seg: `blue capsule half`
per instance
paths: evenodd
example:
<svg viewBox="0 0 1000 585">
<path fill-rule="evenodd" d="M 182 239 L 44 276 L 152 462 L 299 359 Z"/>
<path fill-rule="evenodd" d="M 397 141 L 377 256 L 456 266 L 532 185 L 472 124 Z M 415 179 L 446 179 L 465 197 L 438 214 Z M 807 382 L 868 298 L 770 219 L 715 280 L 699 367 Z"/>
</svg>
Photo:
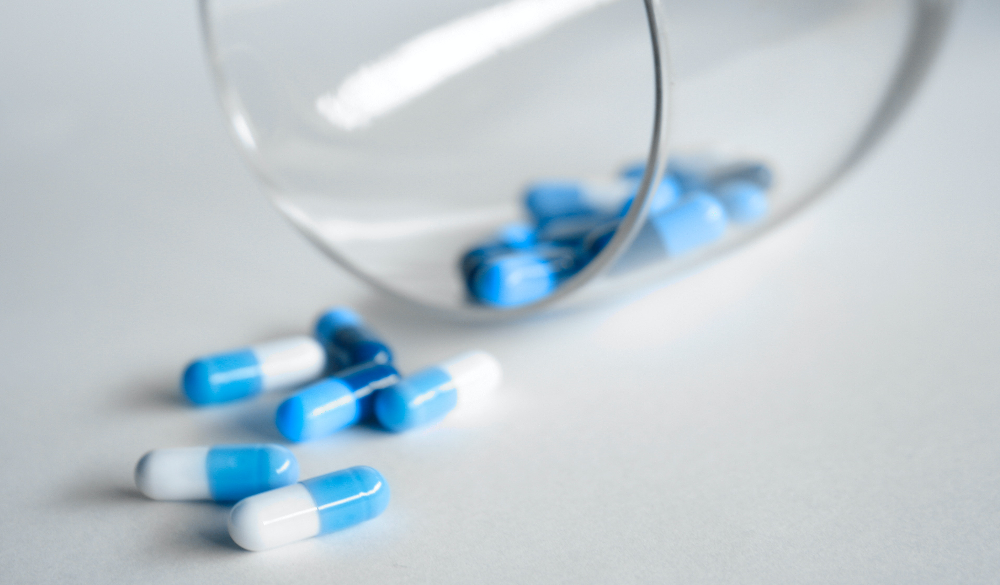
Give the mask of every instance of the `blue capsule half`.
<svg viewBox="0 0 1000 585">
<path fill-rule="evenodd" d="M 671 256 L 679 255 L 703 246 L 720 238 L 726 232 L 727 220 L 725 209 L 719 201 L 706 193 L 695 193 L 676 206 L 663 213 L 650 217 L 649 221 L 655 229 L 667 254 Z"/>
<path fill-rule="evenodd" d="M 276 411 L 276 427 L 289 440 L 299 442 L 327 436 L 347 426 L 352 425 L 371 416 L 375 392 L 399 382 L 401 378 L 395 368 L 387 364 L 368 364 L 342 371 L 336 376 L 316 383 L 305 388 L 283 402 Z"/>
<path fill-rule="evenodd" d="M 552 245 L 540 245 L 530 249 L 507 252 L 487 258 L 471 275 L 467 281 L 468 290 L 472 298 L 481 303 L 502 307 L 514 307 L 542 299 L 552 293 L 560 283 L 580 269 L 579 256 L 575 247 Z"/>
<path fill-rule="evenodd" d="M 474 270 L 480 266 L 484 259 L 503 252 L 531 247 L 537 243 L 537 237 L 534 228 L 527 224 L 520 222 L 505 225 L 490 239 L 469 250 L 463 255 L 459 265 L 462 274 L 467 278 L 471 275 Z"/>
<path fill-rule="evenodd" d="M 595 208 L 588 200 L 581 183 L 576 181 L 561 181 L 554 180 L 536 182 L 528 187 L 524 196 L 524 204 L 529 214 L 538 226 L 542 226 L 552 218 L 576 215 L 582 215 L 594 212 Z"/>
<path fill-rule="evenodd" d="M 358 314 L 346 307 L 335 307 L 323 313 L 317 320 L 315 327 L 315 336 L 326 348 L 331 361 L 336 361 L 327 371 L 332 372 L 348 367 L 368 363 L 390 363 L 392 359 L 392 352 L 386 343 L 366 325 Z"/>
</svg>

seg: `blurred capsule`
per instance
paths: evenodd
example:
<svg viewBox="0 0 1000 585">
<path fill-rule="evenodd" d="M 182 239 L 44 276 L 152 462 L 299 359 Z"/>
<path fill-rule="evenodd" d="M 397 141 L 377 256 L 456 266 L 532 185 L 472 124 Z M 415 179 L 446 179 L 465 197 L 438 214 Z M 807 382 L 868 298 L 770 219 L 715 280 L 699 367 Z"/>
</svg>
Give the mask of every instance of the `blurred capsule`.
<svg viewBox="0 0 1000 585">
<path fill-rule="evenodd" d="M 471 297 L 481 303 L 502 307 L 514 307 L 542 299 L 552 293 L 561 282 L 576 272 L 580 268 L 578 248 L 551 244 L 540 244 L 529 249 L 508 251 L 487 257 L 470 275 L 466 283 Z"/>
<path fill-rule="evenodd" d="M 201 357 L 189 364 L 182 376 L 181 384 L 183 392 L 195 404 L 221 403 L 265 392 L 293 387 L 318 378 L 326 366 L 326 356 L 322 347 L 315 339 L 305 336 L 296 336 L 259 344 L 237 350 Z"/>
<path fill-rule="evenodd" d="M 271 444 L 247 444 L 243 445 L 221 445 L 210 447 L 169 448 L 150 451 L 141 458 L 135 469 L 135 482 L 138 489 L 149 498 L 159 500 L 199 500 L 236 501 L 255 494 L 291 484 L 298 480 L 299 466 L 295 457 L 287 448 Z"/>
<path fill-rule="evenodd" d="M 458 356 L 405 378 L 400 382 L 377 393 L 375 401 L 375 411 L 378 421 L 387 429 L 398 432 L 435 423 L 443 418 L 456 407 L 459 402 L 473 402 L 482 400 L 500 385 L 502 374 L 500 363 L 491 355 L 482 351 L 472 351 Z"/>
<path fill-rule="evenodd" d="M 661 214 L 650 216 L 649 221 L 655 229 L 668 256 L 676 256 L 705 245 L 718 239 L 725 233 L 727 222 L 725 209 L 720 202 L 707 193 L 699 192 L 686 197 L 681 203 Z"/>
<path fill-rule="evenodd" d="M 733 221 L 739 223 L 748 223 L 756 221 L 767 214 L 769 203 L 765 190 L 757 183 L 744 180 L 724 183 L 716 188 L 715 195 L 725 208 L 727 216 Z"/>
<path fill-rule="evenodd" d="M 525 190 L 524 205 L 531 218 L 539 228 L 543 228 L 552 219 L 571 216 L 595 214 L 614 214 L 628 197 L 634 194 L 636 183 L 631 180 L 620 180 L 605 184 L 580 181 L 551 180 L 533 183 Z"/>
</svg>

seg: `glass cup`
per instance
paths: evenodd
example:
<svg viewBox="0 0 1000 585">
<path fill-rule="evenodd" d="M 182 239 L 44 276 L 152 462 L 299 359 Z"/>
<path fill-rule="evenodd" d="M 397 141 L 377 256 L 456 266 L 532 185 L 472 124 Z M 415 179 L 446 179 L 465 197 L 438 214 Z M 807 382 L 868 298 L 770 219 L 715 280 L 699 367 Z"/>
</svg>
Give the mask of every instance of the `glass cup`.
<svg viewBox="0 0 1000 585">
<path fill-rule="evenodd" d="M 210 61 L 233 136 L 278 209 L 303 235 L 349 271 L 391 295 L 448 315 L 479 319 L 509 318 L 556 303 L 585 303 L 668 279 L 750 241 L 802 209 L 866 154 L 892 124 L 916 90 L 940 44 L 954 6 L 947 0 L 468 0 L 332 2 L 320 0 L 200 0 L 203 30 Z"/>
</svg>

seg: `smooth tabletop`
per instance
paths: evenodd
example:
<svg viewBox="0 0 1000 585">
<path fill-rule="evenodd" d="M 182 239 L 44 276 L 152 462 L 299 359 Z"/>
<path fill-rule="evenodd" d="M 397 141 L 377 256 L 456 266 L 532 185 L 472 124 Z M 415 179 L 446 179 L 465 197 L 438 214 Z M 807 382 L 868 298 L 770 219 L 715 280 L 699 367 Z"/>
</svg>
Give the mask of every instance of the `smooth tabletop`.
<svg viewBox="0 0 1000 585">
<path fill-rule="evenodd" d="M 444 322 L 391 303 L 332 264 L 291 229 L 268 203 L 227 135 L 203 57 L 194 2 L 14 2 L 0 3 L 0 362 L 6 419 L 0 426 L 0 582 L 310 583 L 996 583 L 1000 563 L 1000 5 L 990 0 L 966 2 L 926 86 L 889 136 L 850 176 L 799 216 L 753 244 L 677 282 L 596 308 L 490 327 Z M 316 313 L 334 303 L 354 306 L 393 345 L 401 369 L 408 372 L 468 349 L 486 349 L 501 359 L 507 377 L 488 410 L 400 436 L 365 426 L 292 448 L 306 478 L 357 464 L 379 468 L 392 487 L 392 500 L 382 517 L 349 530 L 261 554 L 238 549 L 226 532 L 227 507 L 210 503 L 154 503 L 136 492 L 131 475 L 138 457 L 152 448 L 242 442 L 283 442 L 272 421 L 279 395 L 217 408 L 195 408 L 181 401 L 176 384 L 183 365 L 196 355 L 308 330 Z"/>
</svg>

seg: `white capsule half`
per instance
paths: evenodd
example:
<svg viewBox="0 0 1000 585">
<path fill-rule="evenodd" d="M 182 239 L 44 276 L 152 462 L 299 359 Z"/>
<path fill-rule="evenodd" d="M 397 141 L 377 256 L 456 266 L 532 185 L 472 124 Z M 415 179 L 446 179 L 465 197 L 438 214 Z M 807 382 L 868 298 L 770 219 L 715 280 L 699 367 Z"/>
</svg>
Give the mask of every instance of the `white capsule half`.
<svg viewBox="0 0 1000 585">
<path fill-rule="evenodd" d="M 206 464 L 210 447 L 190 447 L 161 449 L 151 451 L 141 458 L 135 469 L 135 482 L 138 489 L 149 498 L 157 500 L 212 500 Z"/>
</svg>

